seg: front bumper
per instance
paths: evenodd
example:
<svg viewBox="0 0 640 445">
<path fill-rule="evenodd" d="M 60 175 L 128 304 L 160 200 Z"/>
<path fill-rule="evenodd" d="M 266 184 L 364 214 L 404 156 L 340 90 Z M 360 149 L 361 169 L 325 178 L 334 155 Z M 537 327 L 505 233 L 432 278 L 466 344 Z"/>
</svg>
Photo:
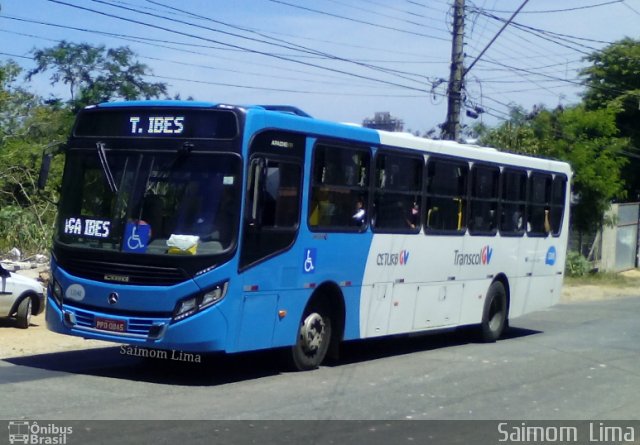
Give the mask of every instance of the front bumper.
<svg viewBox="0 0 640 445">
<path fill-rule="evenodd" d="M 52 297 L 47 297 L 46 321 L 48 330 L 62 334 L 126 344 L 134 344 L 142 347 L 178 350 L 188 352 L 206 352 L 223 351 L 227 350 L 226 337 L 228 324 L 224 315 L 216 305 L 174 324 L 170 318 L 156 317 L 124 316 L 81 308 L 65 304 L 61 308 Z M 104 320 L 109 320 L 119 331 L 106 330 Z"/>
</svg>

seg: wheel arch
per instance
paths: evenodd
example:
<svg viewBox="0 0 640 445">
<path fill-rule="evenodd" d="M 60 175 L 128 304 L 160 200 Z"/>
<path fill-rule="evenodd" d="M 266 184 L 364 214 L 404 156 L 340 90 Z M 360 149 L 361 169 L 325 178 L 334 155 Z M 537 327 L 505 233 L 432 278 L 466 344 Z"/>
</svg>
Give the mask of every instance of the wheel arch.
<svg viewBox="0 0 640 445">
<path fill-rule="evenodd" d="M 27 298 L 31 299 L 32 306 L 31 310 L 32 314 L 39 314 L 39 309 L 40 301 L 37 294 L 30 290 L 24 292 L 15 300 L 10 312 L 11 316 L 17 315 L 18 308 L 23 300 Z"/>
<path fill-rule="evenodd" d="M 328 310 L 333 324 L 332 336 L 331 340 L 332 344 L 340 342 L 344 337 L 346 309 L 344 295 L 340 287 L 336 282 L 328 281 L 323 283 L 315 289 L 308 301 L 307 306 L 318 303 Z"/>
<path fill-rule="evenodd" d="M 507 323 L 509 318 L 510 304 L 510 288 L 509 281 L 507 277 L 504 273 L 499 273 L 494 279 L 491 284 L 495 282 L 500 282 L 503 286 L 505 290 L 506 294 L 506 315 Z"/>
</svg>

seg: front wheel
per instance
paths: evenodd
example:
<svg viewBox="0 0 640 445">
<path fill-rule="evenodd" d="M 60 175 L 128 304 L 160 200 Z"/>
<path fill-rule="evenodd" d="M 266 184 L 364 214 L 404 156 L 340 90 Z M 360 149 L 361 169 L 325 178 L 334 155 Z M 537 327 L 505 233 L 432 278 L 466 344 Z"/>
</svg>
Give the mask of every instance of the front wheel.
<svg viewBox="0 0 640 445">
<path fill-rule="evenodd" d="M 16 319 L 17 321 L 17 325 L 19 328 L 26 329 L 29 327 L 32 313 L 32 301 L 30 297 L 25 297 L 20 303 L 18 307 Z"/>
<path fill-rule="evenodd" d="M 317 307 L 311 307 L 304 312 L 298 331 L 296 343 L 291 349 L 290 354 L 291 365 L 295 370 L 302 371 L 310 370 L 318 368 L 326 356 L 330 343 L 332 334 L 332 326 L 331 319 L 325 309 Z"/>
<path fill-rule="evenodd" d="M 480 334 L 482 342 L 495 342 L 502 334 L 505 328 L 507 321 L 507 298 L 504 286 L 501 282 L 495 281 L 489 288 L 484 306 L 483 316 L 480 328 Z"/>
</svg>

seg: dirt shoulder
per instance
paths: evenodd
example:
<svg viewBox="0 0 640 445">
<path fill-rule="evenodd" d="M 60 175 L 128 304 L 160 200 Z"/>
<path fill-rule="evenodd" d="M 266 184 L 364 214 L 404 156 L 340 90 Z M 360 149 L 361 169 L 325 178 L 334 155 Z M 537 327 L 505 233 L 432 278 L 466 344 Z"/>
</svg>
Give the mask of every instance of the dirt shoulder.
<svg viewBox="0 0 640 445">
<path fill-rule="evenodd" d="M 68 336 L 54 333 L 46 329 L 44 314 L 32 318 L 30 327 L 27 329 L 20 329 L 16 327 L 13 320 L 0 318 L 0 359 L 15 357 L 85 349 L 91 348 L 108 347 L 112 347 L 116 344 L 94 340 L 85 340 L 81 338 Z"/>
<path fill-rule="evenodd" d="M 117 344 L 95 340 L 90 340 L 53 333 L 47 330 L 44 314 L 32 318 L 31 325 L 28 329 L 17 329 L 13 320 L 0 318 L 0 359 L 23 356 L 105 347 L 113 347 Z M 563 287 L 560 303 L 565 303 L 606 300 L 640 295 L 640 269 L 619 274 L 625 278 L 623 283 L 599 284 L 584 284 L 566 283 Z M 38 272 L 32 271 L 26 275 L 32 276 Z"/>
</svg>

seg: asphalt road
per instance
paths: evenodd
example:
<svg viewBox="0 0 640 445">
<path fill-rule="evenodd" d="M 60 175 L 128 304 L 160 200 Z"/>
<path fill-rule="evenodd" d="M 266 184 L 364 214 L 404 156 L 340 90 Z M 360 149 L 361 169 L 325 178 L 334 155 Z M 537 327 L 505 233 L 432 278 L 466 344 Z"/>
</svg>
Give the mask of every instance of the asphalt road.
<svg viewBox="0 0 640 445">
<path fill-rule="evenodd" d="M 283 372 L 275 353 L 258 353 L 229 356 L 206 356 L 201 364 L 165 359 L 145 359 L 124 354 L 120 346 L 0 360 L 0 418 L 7 420 L 127 420 L 136 419 L 159 420 L 359 420 L 367 422 L 333 422 L 331 428 L 341 430 L 345 441 L 359 430 L 377 432 L 381 444 L 396 427 L 407 435 L 416 427 L 415 437 L 425 434 L 424 426 L 475 431 L 475 439 L 483 424 L 495 434 L 495 424 L 464 422 L 451 425 L 429 422 L 392 422 L 407 420 L 511 420 L 515 421 L 554 420 L 631 420 L 640 418 L 640 296 L 599 302 L 565 304 L 513 320 L 507 336 L 494 344 L 475 344 L 467 331 L 425 336 L 349 343 L 343 348 L 341 362 L 306 373 Z M 118 428 L 137 440 L 153 432 L 167 439 L 167 431 L 190 438 L 191 422 L 138 424 L 129 422 Z M 324 423 L 284 422 L 286 431 L 328 431 Z M 269 431 L 283 439 L 282 431 L 274 429 L 275 422 L 257 423 L 258 435 L 266 440 Z M 101 423 L 96 422 L 90 431 L 100 430 Z M 218 431 L 230 433 L 223 422 Z M 241 423 L 242 427 L 251 427 L 252 423 Z"/>
</svg>

